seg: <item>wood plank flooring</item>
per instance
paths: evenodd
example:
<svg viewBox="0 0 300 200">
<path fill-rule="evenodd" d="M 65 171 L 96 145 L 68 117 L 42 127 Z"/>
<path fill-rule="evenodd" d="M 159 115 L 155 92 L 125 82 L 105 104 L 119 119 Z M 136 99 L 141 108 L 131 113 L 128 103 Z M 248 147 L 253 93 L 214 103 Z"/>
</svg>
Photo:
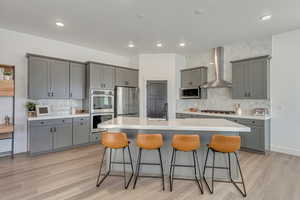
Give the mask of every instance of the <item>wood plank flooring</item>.
<svg viewBox="0 0 300 200">
<path fill-rule="evenodd" d="M 3 200 L 53 200 L 71 200 L 86 199 L 111 200 L 115 199 L 128 200 L 132 200 L 136 199 L 143 200 L 192 200 L 196 199 L 211 200 L 231 200 L 240 199 L 263 200 L 300 200 L 300 157 L 293 156 L 276 153 L 271 153 L 265 156 L 251 153 L 241 152 L 241 166 L 244 173 L 248 195 L 246 199 L 242 197 L 232 184 L 220 183 L 216 183 L 215 188 L 215 192 L 212 196 L 205 186 L 205 194 L 201 195 L 195 182 L 174 180 L 174 192 L 168 192 L 168 181 L 166 191 L 161 191 L 161 183 L 159 179 L 140 179 L 136 189 L 132 190 L 132 183 L 129 190 L 123 190 L 123 180 L 118 177 L 108 177 L 100 188 L 95 187 L 99 164 L 103 149 L 99 144 L 86 147 L 82 147 L 66 151 L 31 157 L 27 155 L 17 155 L 15 159 L 5 158 L 0 158 L 0 199 Z"/>
</svg>

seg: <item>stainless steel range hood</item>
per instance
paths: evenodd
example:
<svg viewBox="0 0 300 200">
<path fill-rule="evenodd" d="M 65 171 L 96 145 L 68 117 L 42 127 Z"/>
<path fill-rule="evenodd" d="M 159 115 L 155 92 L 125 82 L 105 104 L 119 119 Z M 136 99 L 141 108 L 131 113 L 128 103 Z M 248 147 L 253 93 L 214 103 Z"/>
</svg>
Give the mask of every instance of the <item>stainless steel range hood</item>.
<svg viewBox="0 0 300 200">
<path fill-rule="evenodd" d="M 222 47 L 219 47 L 212 49 L 211 55 L 212 53 L 211 63 L 214 67 L 215 73 L 215 80 L 211 81 L 199 87 L 203 88 L 228 88 L 232 87 L 232 83 L 229 82 L 224 80 L 224 48 Z"/>
</svg>

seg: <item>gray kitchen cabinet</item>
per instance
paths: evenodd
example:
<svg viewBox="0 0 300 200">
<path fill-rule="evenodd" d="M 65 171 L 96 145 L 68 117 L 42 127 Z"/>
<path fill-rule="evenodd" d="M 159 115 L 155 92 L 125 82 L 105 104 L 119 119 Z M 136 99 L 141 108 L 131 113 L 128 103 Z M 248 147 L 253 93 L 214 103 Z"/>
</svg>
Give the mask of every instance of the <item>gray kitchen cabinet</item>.
<svg viewBox="0 0 300 200">
<path fill-rule="evenodd" d="M 69 74 L 70 76 L 69 67 L 69 62 L 65 61 L 56 60 L 52 59 L 53 60 L 48 60 L 50 61 L 49 72 L 49 76 L 51 97 L 54 98 L 69 98 Z"/>
<path fill-rule="evenodd" d="M 269 99 L 269 64 L 270 56 L 265 56 L 261 57 L 235 61 L 232 61 L 232 99 Z"/>
<path fill-rule="evenodd" d="M 89 142 L 90 126 L 90 122 L 88 117 L 86 118 L 74 118 L 73 121 L 73 145 L 76 145 L 85 144 Z"/>
<path fill-rule="evenodd" d="M 196 67 L 198 68 L 194 68 L 181 70 L 181 88 L 195 88 L 206 83 L 207 81 L 207 67 Z"/>
<path fill-rule="evenodd" d="M 237 123 L 242 124 L 250 128 L 251 129 L 250 133 L 248 132 L 246 133 L 242 132 L 240 133 L 241 139 L 241 149 L 246 150 L 258 152 L 263 152 L 263 153 L 270 150 L 270 119 L 268 120 L 258 120 L 248 119 L 219 117 L 202 115 L 177 113 L 175 117 L 180 119 L 189 118 L 223 118 Z"/>
<path fill-rule="evenodd" d="M 97 63 L 90 63 L 92 62 L 88 63 L 88 85 L 90 89 L 114 89 L 115 83 L 115 68 L 111 66 Z"/>
<path fill-rule="evenodd" d="M 53 146 L 52 135 L 51 130 L 52 132 L 52 127 L 48 125 L 40 124 L 42 125 L 31 125 L 29 126 L 30 134 L 30 152 L 31 154 L 38 153 L 47 152 L 51 151 Z"/>
<path fill-rule="evenodd" d="M 86 91 L 85 92 L 86 84 L 86 65 L 81 63 L 70 62 L 70 98 L 75 99 L 84 99 Z"/>
<path fill-rule="evenodd" d="M 49 98 L 50 91 L 49 88 L 50 88 L 48 75 L 49 63 L 48 59 L 37 57 L 31 57 L 31 55 L 28 59 L 28 97 L 31 99 L 42 99 Z"/>
<path fill-rule="evenodd" d="M 55 125 L 53 135 L 53 150 L 56 150 L 67 147 L 72 146 L 72 121 L 71 123 L 59 124 Z"/>
<path fill-rule="evenodd" d="M 100 142 L 100 134 L 102 133 L 93 132 L 95 133 L 91 133 L 90 135 L 90 138 L 89 139 L 90 143 L 95 144 Z"/>
<path fill-rule="evenodd" d="M 69 98 L 69 62 L 67 61 L 36 56 L 30 55 L 28 57 L 28 97 L 31 99 L 36 99 L 57 98 Z"/>
<path fill-rule="evenodd" d="M 125 86 L 134 87 L 138 87 L 138 70 L 122 68 L 117 67 L 116 70 L 116 85 L 119 86 Z"/>
</svg>

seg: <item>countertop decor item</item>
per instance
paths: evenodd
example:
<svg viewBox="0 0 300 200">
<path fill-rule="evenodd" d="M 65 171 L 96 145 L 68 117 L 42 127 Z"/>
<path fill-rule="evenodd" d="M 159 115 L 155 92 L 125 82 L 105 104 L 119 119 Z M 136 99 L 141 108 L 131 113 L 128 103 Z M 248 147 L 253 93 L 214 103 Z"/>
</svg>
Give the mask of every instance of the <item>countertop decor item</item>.
<svg viewBox="0 0 300 200">
<path fill-rule="evenodd" d="M 6 115 L 4 121 L 5 119 L 5 124 L 6 126 L 10 125 L 10 117 Z"/>
<path fill-rule="evenodd" d="M 189 108 L 189 111 L 192 112 L 197 112 L 199 110 L 196 108 Z"/>
<path fill-rule="evenodd" d="M 34 117 L 36 114 L 36 104 L 33 102 L 27 102 L 26 105 L 25 105 L 28 111 L 28 117 Z"/>
<path fill-rule="evenodd" d="M 237 115 L 242 115 L 242 110 L 240 106 L 240 104 L 236 104 L 235 107 L 235 111 Z"/>
</svg>

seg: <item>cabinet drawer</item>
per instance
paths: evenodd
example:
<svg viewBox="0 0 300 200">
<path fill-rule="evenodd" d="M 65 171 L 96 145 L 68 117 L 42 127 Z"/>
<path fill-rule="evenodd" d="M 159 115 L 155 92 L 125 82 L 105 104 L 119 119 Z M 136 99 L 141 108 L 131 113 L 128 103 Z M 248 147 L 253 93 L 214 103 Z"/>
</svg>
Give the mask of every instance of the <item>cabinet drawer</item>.
<svg viewBox="0 0 300 200">
<path fill-rule="evenodd" d="M 239 122 L 238 123 L 249 125 L 251 124 L 252 125 L 260 126 L 264 126 L 264 120 L 259 120 L 245 119 L 240 119 L 238 120 Z"/>
<path fill-rule="evenodd" d="M 32 121 L 30 122 L 30 126 L 37 126 L 52 125 L 67 124 L 72 123 L 72 118 L 65 118 L 61 119 L 56 119 L 42 120 L 38 120 Z"/>
<path fill-rule="evenodd" d="M 73 121 L 74 123 L 83 122 L 87 122 L 91 119 L 88 117 L 76 117 L 78 118 L 74 118 Z"/>
</svg>

